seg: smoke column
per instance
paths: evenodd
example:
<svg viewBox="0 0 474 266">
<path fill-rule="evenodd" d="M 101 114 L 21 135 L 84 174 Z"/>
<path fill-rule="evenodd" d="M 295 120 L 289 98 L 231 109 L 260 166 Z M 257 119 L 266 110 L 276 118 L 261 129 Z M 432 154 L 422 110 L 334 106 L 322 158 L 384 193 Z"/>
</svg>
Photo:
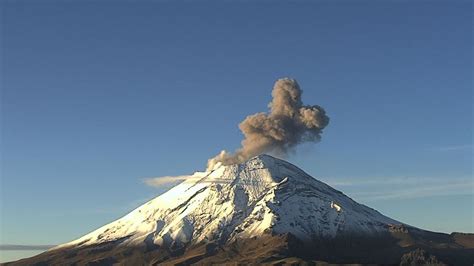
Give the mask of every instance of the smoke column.
<svg viewBox="0 0 474 266">
<path fill-rule="evenodd" d="M 263 153 L 270 152 L 280 155 L 284 155 L 300 143 L 310 141 L 315 142 L 321 139 L 322 129 L 328 125 L 329 119 L 323 108 L 317 105 L 303 105 L 301 99 L 302 92 L 296 80 L 287 78 L 276 80 L 272 92 L 273 98 L 269 105 L 270 111 L 269 113 L 262 112 L 247 116 L 245 120 L 240 123 L 239 127 L 245 137 L 241 144 L 243 146 L 233 153 L 229 153 L 224 150 L 215 157 L 208 160 L 208 169 L 212 169 L 219 162 L 225 165 L 244 162 L 252 157 Z"/>
</svg>

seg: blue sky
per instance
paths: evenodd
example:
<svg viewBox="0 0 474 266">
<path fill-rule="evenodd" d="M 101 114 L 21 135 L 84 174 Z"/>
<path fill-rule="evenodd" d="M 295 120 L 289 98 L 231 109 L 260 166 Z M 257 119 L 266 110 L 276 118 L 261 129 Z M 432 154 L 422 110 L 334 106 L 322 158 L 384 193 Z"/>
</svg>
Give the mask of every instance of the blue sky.
<svg viewBox="0 0 474 266">
<path fill-rule="evenodd" d="M 1 225 L 0 244 L 55 244 L 69 241 L 119 217 L 165 190 L 146 186 L 142 181 L 148 177 L 186 174 L 205 169 L 206 160 L 223 149 L 233 150 L 239 146 L 242 137 L 236 125 L 249 114 L 266 110 L 273 84 L 277 78 L 288 76 L 298 79 L 303 91 L 303 102 L 323 106 L 331 119 L 320 144 L 304 144 L 287 159 L 312 175 L 336 187 L 355 199 L 401 221 L 426 229 L 445 232 L 458 231 L 473 232 L 474 187 L 472 169 L 472 7 L 469 1 L 416 2 L 410 1 L 364 1 L 356 4 L 343 1 L 287 2 L 250 1 L 200 2 L 143 1 L 138 3 L 104 1 L 66 2 L 44 1 L 2 1 L 1 166 Z"/>
</svg>

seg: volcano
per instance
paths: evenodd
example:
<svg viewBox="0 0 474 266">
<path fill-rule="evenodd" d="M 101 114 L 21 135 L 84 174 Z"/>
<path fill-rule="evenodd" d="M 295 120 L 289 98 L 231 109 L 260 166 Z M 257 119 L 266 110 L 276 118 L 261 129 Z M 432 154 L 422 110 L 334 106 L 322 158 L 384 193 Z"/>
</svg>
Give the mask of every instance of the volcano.
<svg viewBox="0 0 474 266">
<path fill-rule="evenodd" d="M 213 169 L 203 172 L 197 172 L 165 193 L 151 200 L 121 218 L 69 243 L 57 246 L 39 255 L 11 263 L 11 265 L 115 265 L 133 265 L 246 264 L 282 264 L 321 263 L 400 264 L 404 265 L 435 264 L 470 265 L 474 264 L 474 235 L 458 233 L 447 234 L 426 231 L 392 219 L 367 206 L 358 203 L 341 192 L 314 178 L 290 163 L 267 155 L 260 155 L 240 164 L 228 165 L 215 165 Z"/>
</svg>

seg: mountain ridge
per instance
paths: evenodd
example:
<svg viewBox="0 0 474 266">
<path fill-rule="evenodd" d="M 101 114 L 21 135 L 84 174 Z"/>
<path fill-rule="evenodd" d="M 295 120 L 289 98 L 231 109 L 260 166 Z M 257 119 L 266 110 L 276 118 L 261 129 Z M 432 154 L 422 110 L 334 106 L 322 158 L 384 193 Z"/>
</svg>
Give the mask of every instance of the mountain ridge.
<svg viewBox="0 0 474 266">
<path fill-rule="evenodd" d="M 190 242 L 199 242 L 207 239 L 224 238 L 220 241 L 228 241 L 227 237 L 234 238 L 260 236 L 264 231 L 273 228 L 276 233 L 290 233 L 302 239 L 312 234 L 323 236 L 335 236 L 338 230 L 365 222 L 366 228 L 361 227 L 353 232 L 365 229 L 364 233 L 372 233 L 383 230 L 380 226 L 388 227 L 388 224 L 401 224 L 363 205 L 358 204 L 344 194 L 313 178 L 292 164 L 268 155 L 259 155 L 239 165 L 218 166 L 209 171 L 195 173 L 182 183 L 131 212 L 117 221 L 111 223 L 66 245 L 101 243 L 128 236 L 130 232 L 135 234 L 129 242 L 141 241 L 142 236 L 146 234 L 158 245 L 168 245 L 170 241 L 174 243 L 184 244 Z M 351 210 L 346 208 L 359 208 L 359 212 L 372 217 L 363 221 L 352 221 L 350 217 L 339 218 Z M 307 205 L 317 206 L 319 208 L 301 209 L 297 214 L 291 212 L 291 206 L 311 198 Z M 297 224 L 304 223 L 295 217 L 295 214 L 313 222 L 305 223 L 296 229 Z M 200 227 L 203 223 L 212 228 L 202 235 Z M 222 221 L 222 226 L 212 224 L 212 220 Z M 222 236 L 213 236 L 212 232 L 222 232 Z M 274 221 L 285 215 L 285 221 Z M 375 222 L 379 227 L 371 227 L 370 222 Z M 313 213 L 322 213 L 321 217 L 316 217 Z M 321 223 L 327 226 L 323 228 L 317 227 Z M 151 232 L 159 233 L 150 237 Z M 243 224 L 236 225 L 236 220 Z M 207 213 L 209 217 L 201 217 Z"/>
<path fill-rule="evenodd" d="M 353 200 L 343 193 L 312 177 L 291 163 L 266 155 L 259 155 L 241 164 L 227 165 L 218 164 L 208 171 L 195 173 L 173 188 L 139 207 L 123 217 L 71 242 L 61 245 L 33 258 L 50 262 L 63 261 L 85 263 L 105 259 L 101 264 L 112 264 L 133 259 L 149 263 L 223 263 L 227 261 L 242 261 L 250 264 L 253 252 L 248 246 L 260 251 L 257 261 L 273 261 L 293 257 L 304 261 L 321 260 L 336 263 L 375 263 L 398 262 L 404 254 L 421 247 L 431 252 L 436 249 L 453 250 L 468 250 L 465 261 L 469 261 L 473 249 L 469 247 L 473 237 L 456 235 L 459 241 L 449 235 L 425 231 L 397 221 Z M 422 251 L 405 257 L 408 258 L 427 255 Z M 441 254 L 444 260 L 453 261 L 450 256 Z M 32 260 L 19 260 L 18 265 Z M 367 250 L 380 250 L 372 254 Z M 70 254 L 67 259 L 60 254 Z M 271 247 L 266 242 L 273 243 Z M 320 254 L 314 254 L 316 249 Z"/>
</svg>

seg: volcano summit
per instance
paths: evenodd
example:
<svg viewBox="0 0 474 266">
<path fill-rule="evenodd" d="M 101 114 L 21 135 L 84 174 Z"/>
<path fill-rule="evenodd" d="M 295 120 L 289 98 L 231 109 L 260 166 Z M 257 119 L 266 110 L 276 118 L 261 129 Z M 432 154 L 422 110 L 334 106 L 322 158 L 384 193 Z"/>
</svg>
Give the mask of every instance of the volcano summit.
<svg viewBox="0 0 474 266">
<path fill-rule="evenodd" d="M 375 210 L 356 202 L 341 192 L 315 179 L 288 162 L 266 155 L 259 155 L 241 164 L 225 165 L 218 164 L 205 172 L 196 172 L 179 185 L 139 207 L 123 217 L 76 240 L 56 247 L 34 257 L 14 262 L 13 265 L 50 264 L 130 265 L 155 264 L 220 264 L 231 263 L 254 264 L 300 263 L 305 262 L 398 264 L 412 263 L 470 265 L 474 262 L 474 237 L 470 234 L 454 233 L 450 235 L 426 231 L 408 225 L 385 216 Z"/>
</svg>

